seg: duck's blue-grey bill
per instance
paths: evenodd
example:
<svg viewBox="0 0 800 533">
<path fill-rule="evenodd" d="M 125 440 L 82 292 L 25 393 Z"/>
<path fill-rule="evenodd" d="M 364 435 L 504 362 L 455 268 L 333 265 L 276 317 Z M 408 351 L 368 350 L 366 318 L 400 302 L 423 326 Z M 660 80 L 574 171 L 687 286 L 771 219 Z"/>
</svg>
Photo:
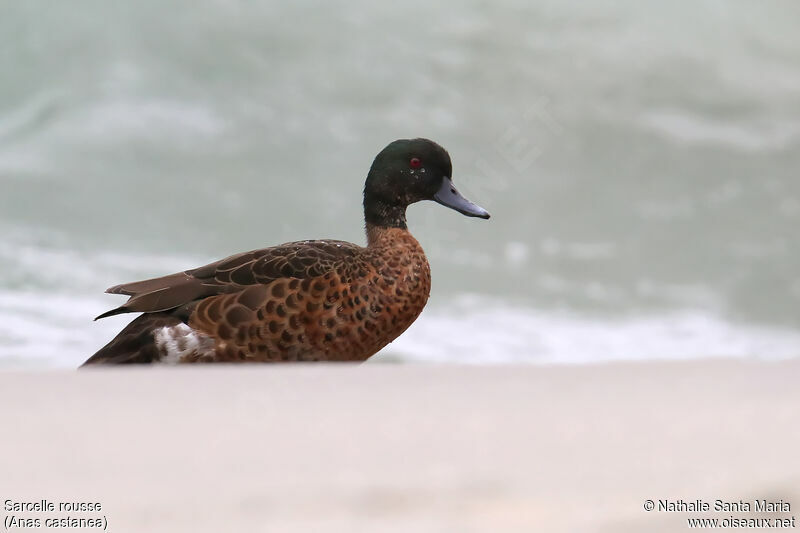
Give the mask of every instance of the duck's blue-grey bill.
<svg viewBox="0 0 800 533">
<path fill-rule="evenodd" d="M 476 217 L 487 219 L 490 218 L 490 214 L 484 209 L 468 200 L 459 193 L 453 185 L 451 179 L 445 178 L 442 182 L 442 186 L 434 196 L 435 201 L 443 205 L 451 208 L 467 216 Z"/>
</svg>

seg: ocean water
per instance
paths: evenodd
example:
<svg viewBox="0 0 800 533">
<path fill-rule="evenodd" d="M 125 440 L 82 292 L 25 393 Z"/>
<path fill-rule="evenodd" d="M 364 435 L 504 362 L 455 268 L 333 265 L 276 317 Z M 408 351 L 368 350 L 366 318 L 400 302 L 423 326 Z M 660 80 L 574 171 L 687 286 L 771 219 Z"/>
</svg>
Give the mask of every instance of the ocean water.
<svg viewBox="0 0 800 533">
<path fill-rule="evenodd" d="M 725 357 L 800 357 L 800 4 L 792 0 L 764 3 L 704 0 L 688 3 L 621 1 L 584 4 L 556 1 L 333 3 L 218 0 L 213 2 L 84 0 L 62 3 L 31 1 L 0 5 L 0 368 L 74 367 L 108 341 L 132 316 L 92 322 L 94 316 L 121 303 L 122 297 L 102 294 L 107 286 L 195 267 L 238 251 L 306 238 L 335 238 L 364 242 L 360 190 L 373 156 L 392 139 L 425 136 L 450 150 L 458 188 L 493 214 L 490 221 L 469 219 L 429 202 L 409 209 L 409 226 L 428 253 L 434 279 L 430 303 L 418 321 L 375 360 L 483 363 L 582 363 L 608 360 Z"/>
</svg>

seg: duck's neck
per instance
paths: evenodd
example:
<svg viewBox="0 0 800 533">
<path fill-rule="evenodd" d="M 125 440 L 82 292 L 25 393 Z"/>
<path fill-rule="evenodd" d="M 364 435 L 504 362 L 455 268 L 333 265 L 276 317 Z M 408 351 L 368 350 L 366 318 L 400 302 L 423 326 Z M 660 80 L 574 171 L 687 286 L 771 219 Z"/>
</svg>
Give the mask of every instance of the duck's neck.
<svg viewBox="0 0 800 533">
<path fill-rule="evenodd" d="M 409 232 L 406 227 L 390 227 L 368 223 L 366 224 L 367 246 L 371 248 L 376 248 L 384 246 L 394 247 L 400 242 L 412 241 L 417 246 L 419 246 L 417 242 Z"/>
<path fill-rule="evenodd" d="M 365 195 L 364 202 L 364 215 L 368 228 L 370 225 L 378 227 L 407 229 L 406 220 L 406 205 L 390 204 L 374 198 Z"/>
</svg>

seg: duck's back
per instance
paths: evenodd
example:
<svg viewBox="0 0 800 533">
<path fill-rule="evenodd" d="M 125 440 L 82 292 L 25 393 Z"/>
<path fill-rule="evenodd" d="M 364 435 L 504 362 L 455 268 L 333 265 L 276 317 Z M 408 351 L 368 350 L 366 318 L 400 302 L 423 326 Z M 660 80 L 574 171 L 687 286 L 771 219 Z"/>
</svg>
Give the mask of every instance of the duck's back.
<svg viewBox="0 0 800 533">
<path fill-rule="evenodd" d="M 363 247 L 340 241 L 302 241 L 236 255 L 196 269 L 159 278 L 111 287 L 108 292 L 131 296 L 126 304 L 101 316 L 130 312 L 145 313 L 130 324 L 113 340 L 84 364 L 123 363 L 231 361 L 302 361 L 306 360 L 361 361 L 376 353 L 403 332 L 418 316 L 427 301 L 430 289 L 430 270 L 422 249 L 406 229 L 382 229 L 371 238 L 369 246 Z"/>
</svg>

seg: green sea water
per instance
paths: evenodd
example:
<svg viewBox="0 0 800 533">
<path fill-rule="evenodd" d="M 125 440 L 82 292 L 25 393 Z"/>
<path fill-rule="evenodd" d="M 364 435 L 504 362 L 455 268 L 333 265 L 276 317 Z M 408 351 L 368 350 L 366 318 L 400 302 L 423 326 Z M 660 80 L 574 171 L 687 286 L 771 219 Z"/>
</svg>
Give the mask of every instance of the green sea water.
<svg viewBox="0 0 800 533">
<path fill-rule="evenodd" d="M 405 2 L 401 4 L 239 1 L 85 2 L 4 2 L 0 11 L 0 366 L 75 366 L 105 343 L 125 324 L 127 316 L 94 323 L 90 318 L 120 303 L 120 298 L 101 294 L 107 286 L 193 267 L 238 251 L 307 238 L 333 238 L 364 242 L 360 190 L 373 156 L 394 138 L 429 137 L 449 149 L 459 190 L 492 213 L 490 221 L 468 219 L 428 201 L 409 209 L 409 227 L 427 251 L 433 274 L 432 300 L 420 320 L 383 355 L 404 360 L 471 362 L 581 362 L 627 358 L 687 358 L 713 356 L 791 357 L 800 355 L 800 6 L 795 1 L 601 2 Z"/>
</svg>

